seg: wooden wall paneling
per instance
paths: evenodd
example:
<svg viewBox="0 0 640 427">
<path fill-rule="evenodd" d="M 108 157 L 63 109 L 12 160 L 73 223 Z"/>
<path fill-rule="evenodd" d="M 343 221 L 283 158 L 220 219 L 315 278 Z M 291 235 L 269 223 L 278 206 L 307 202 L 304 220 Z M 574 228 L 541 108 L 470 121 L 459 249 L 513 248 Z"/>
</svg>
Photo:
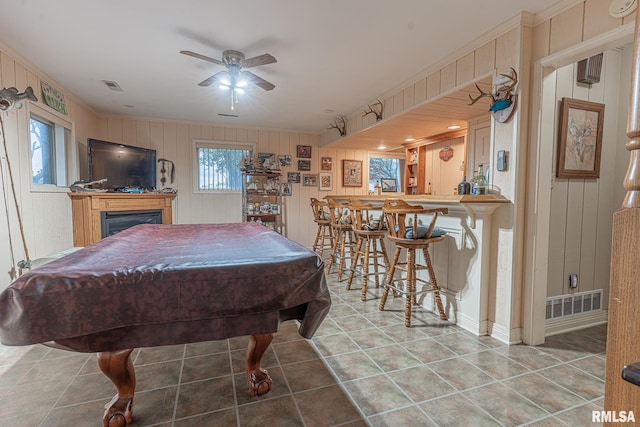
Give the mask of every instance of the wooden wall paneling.
<svg viewBox="0 0 640 427">
<path fill-rule="evenodd" d="M 585 41 L 597 35 L 604 33 L 622 25 L 623 19 L 610 17 L 609 8 L 611 2 L 607 1 L 600 1 L 586 0 L 584 4 L 584 15 L 583 36 Z"/>
<path fill-rule="evenodd" d="M 555 166 L 552 170 L 552 184 L 550 209 L 548 267 L 547 296 L 561 295 L 566 293 L 564 273 L 565 269 L 565 243 L 567 212 L 567 206 L 569 186 L 568 179 L 562 178 L 555 178 Z M 556 108 L 563 96 L 572 96 L 573 84 L 571 83 L 573 78 L 573 70 L 570 66 L 556 70 Z M 553 164 L 556 165 L 558 124 L 558 112 L 557 107 L 554 115 L 553 146 Z"/>
<path fill-rule="evenodd" d="M 393 108 L 394 114 L 398 114 L 404 110 L 404 92 L 401 90 L 399 91 L 393 95 Z"/>
<path fill-rule="evenodd" d="M 533 27 L 533 40 L 532 45 L 531 56 L 532 62 L 534 62 L 549 55 L 551 23 L 551 18 L 544 21 Z"/>
<path fill-rule="evenodd" d="M 122 131 L 123 131 L 122 124 L 122 118 L 116 118 L 112 117 L 107 120 L 107 140 L 114 142 L 122 142 L 123 138 Z"/>
<path fill-rule="evenodd" d="M 479 78 L 484 75 L 492 71 L 495 67 L 495 61 L 496 47 L 495 39 L 478 48 L 475 52 L 474 59 L 474 78 Z"/>
<path fill-rule="evenodd" d="M 582 37 L 584 18 L 584 3 L 579 3 L 573 7 L 555 16 L 551 20 L 549 53 L 552 54 L 572 46 L 576 45 L 582 41 Z"/>
<path fill-rule="evenodd" d="M 124 119 L 122 121 L 122 143 L 129 145 L 137 145 L 137 131 L 136 120 Z"/>
<path fill-rule="evenodd" d="M 441 69 L 440 80 L 440 93 L 445 92 L 452 89 L 456 86 L 457 81 L 456 76 L 457 63 L 454 62 L 446 66 Z"/>
<path fill-rule="evenodd" d="M 427 94 L 427 82 L 426 78 L 422 78 L 416 82 L 415 81 L 414 88 L 414 101 L 416 105 L 421 103 L 426 100 Z M 372 116 L 374 115 L 369 115 Z"/>
<path fill-rule="evenodd" d="M 564 256 L 563 293 L 569 293 L 569 289 L 567 285 L 569 274 L 579 272 L 582 254 L 581 252 L 582 242 L 582 226 L 584 218 L 583 208 L 585 203 L 584 196 L 584 190 L 585 184 L 583 179 L 569 179 L 568 184 L 566 204 L 566 223 L 565 227 Z"/>
<path fill-rule="evenodd" d="M 151 128 L 151 122 L 148 120 L 136 120 L 135 130 L 136 134 L 135 140 L 136 144 L 135 145 L 146 148 L 151 148 L 151 134 L 150 136 Z"/>
<path fill-rule="evenodd" d="M 606 104 L 603 132 L 603 142 L 600 169 L 600 177 L 596 180 L 586 180 L 585 185 L 582 260 L 580 268 L 581 281 L 579 289 L 584 290 L 604 289 L 603 302 L 606 308 L 609 286 L 608 280 L 610 269 L 610 252 L 611 220 L 614 209 L 612 194 L 611 190 L 620 184 L 613 180 L 613 174 L 605 172 L 614 170 L 615 153 L 618 149 L 625 151 L 622 143 L 615 144 L 617 132 L 615 119 L 618 115 L 618 99 L 620 95 L 621 59 L 620 53 L 615 51 L 607 51 L 603 57 L 602 78 L 600 83 L 591 85 L 589 89 L 589 100 Z M 604 245 L 604 251 L 598 251 L 600 245 Z"/>
<path fill-rule="evenodd" d="M 471 52 L 456 61 L 456 79 L 457 85 L 467 84 L 469 82 L 474 80 L 475 72 L 475 52 Z"/>
<path fill-rule="evenodd" d="M 441 71 L 439 70 L 429 75 L 426 79 L 426 98 L 429 99 L 435 97 L 441 93 Z"/>
<path fill-rule="evenodd" d="M 415 106 L 415 85 L 412 84 L 403 90 L 403 110 L 407 110 Z"/>
</svg>

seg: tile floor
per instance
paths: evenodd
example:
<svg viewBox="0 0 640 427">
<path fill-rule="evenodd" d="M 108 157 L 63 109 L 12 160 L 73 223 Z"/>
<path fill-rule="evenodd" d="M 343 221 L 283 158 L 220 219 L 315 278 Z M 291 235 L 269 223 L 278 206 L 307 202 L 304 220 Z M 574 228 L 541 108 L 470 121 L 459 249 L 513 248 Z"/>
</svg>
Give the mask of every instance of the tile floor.
<svg viewBox="0 0 640 427">
<path fill-rule="evenodd" d="M 272 391 L 257 399 L 246 391 L 243 369 L 246 336 L 222 341 L 135 350 L 137 384 L 133 426 L 191 427 L 200 426 L 374 426 L 591 426 L 591 413 L 603 406 L 606 324 L 550 338 L 543 346 L 508 346 L 488 337 L 477 337 L 422 310 L 415 311 L 412 329 L 404 328 L 402 299 L 390 297 L 385 312 L 377 309 L 379 289 L 371 288 L 367 302 L 360 301 L 360 289 L 345 290 L 345 282 L 337 282 L 335 273 L 327 277 L 334 298 L 330 314 L 311 342 L 298 337 L 295 322 L 284 323 L 263 360 L 275 383 Z M 97 367 L 95 356 L 68 352 L 37 345 L 29 347 L 0 347 L 0 426 L 25 427 L 100 426 L 104 406 L 114 394 L 113 386 Z"/>
</svg>

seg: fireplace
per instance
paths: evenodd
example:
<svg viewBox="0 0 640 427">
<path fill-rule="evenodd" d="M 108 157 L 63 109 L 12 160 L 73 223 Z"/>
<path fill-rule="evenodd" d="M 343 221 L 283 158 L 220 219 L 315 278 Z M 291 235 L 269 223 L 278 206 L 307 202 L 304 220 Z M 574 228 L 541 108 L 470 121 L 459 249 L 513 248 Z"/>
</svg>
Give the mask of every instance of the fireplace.
<svg viewBox="0 0 640 427">
<path fill-rule="evenodd" d="M 156 210 L 145 210 L 123 211 L 103 211 L 100 213 L 101 217 L 101 237 L 104 238 L 112 235 L 138 224 L 162 224 L 162 209 Z"/>
</svg>

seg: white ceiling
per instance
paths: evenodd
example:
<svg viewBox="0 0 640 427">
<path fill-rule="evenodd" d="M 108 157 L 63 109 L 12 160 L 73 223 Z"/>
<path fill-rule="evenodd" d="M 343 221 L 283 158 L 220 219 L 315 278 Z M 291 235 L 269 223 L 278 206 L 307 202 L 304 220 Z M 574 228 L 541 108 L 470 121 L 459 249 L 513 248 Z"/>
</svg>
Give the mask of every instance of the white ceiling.
<svg viewBox="0 0 640 427">
<path fill-rule="evenodd" d="M 100 113 L 178 120 L 217 122 L 234 125 L 322 132 L 334 117 L 349 114 L 409 81 L 495 27 L 524 11 L 536 13 L 569 0 L 394 0 L 326 0 L 320 1 L 266 0 L 13 0 L 2 2 L 0 17 L 0 40 Z M 213 86 L 204 89 L 197 84 L 224 67 L 178 53 L 187 49 L 219 60 L 226 49 L 242 50 L 247 58 L 267 53 L 274 55 L 278 63 L 252 68 L 252 72 L 276 85 L 269 93 L 253 85 L 241 98 L 234 111 L 230 111 L 230 97 Z M 102 80 L 116 81 L 124 92 L 110 91 Z M 220 117 L 219 114 L 238 114 L 238 118 Z"/>
</svg>

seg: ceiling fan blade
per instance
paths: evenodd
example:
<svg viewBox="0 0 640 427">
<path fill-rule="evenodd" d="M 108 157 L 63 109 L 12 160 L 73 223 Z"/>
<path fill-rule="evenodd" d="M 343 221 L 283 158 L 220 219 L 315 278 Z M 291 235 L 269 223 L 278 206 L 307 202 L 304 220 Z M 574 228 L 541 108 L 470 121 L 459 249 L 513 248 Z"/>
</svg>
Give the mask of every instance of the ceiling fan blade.
<svg viewBox="0 0 640 427">
<path fill-rule="evenodd" d="M 253 72 L 245 71 L 243 70 L 242 72 L 245 77 L 250 81 L 263 89 L 267 91 L 269 91 L 275 88 L 275 85 L 252 73 Z"/>
<path fill-rule="evenodd" d="M 240 64 L 244 68 L 250 68 L 258 66 L 265 65 L 277 62 L 276 58 L 269 54 L 265 54 L 242 60 Z"/>
<path fill-rule="evenodd" d="M 210 62 L 220 65 L 225 65 L 222 61 L 203 55 L 191 51 L 185 50 L 181 50 L 180 53 L 185 55 L 190 56 Z"/>
<path fill-rule="evenodd" d="M 198 83 L 199 86 L 206 87 L 210 86 L 213 82 L 219 79 L 228 72 L 225 71 L 221 71 Z"/>
</svg>

